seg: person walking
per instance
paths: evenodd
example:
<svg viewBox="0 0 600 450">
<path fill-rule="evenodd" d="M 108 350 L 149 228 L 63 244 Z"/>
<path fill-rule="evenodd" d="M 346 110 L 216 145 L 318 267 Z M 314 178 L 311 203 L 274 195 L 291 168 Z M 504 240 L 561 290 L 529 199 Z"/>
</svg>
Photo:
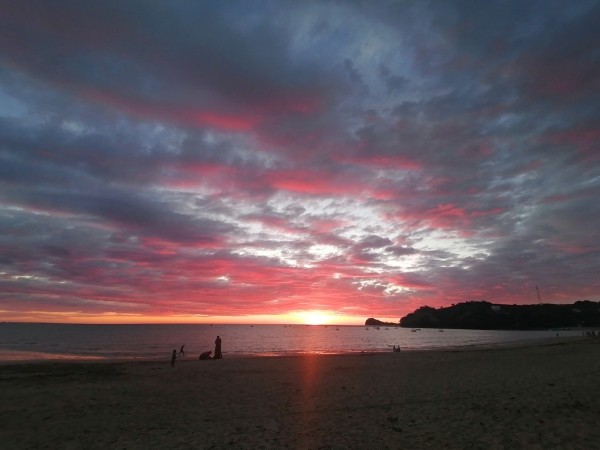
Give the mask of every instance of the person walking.
<svg viewBox="0 0 600 450">
<path fill-rule="evenodd" d="M 213 359 L 222 359 L 221 343 L 221 339 L 218 335 L 215 341 L 215 353 Z"/>
<path fill-rule="evenodd" d="M 185 356 L 184 349 L 185 345 L 186 344 L 182 345 L 179 352 L 179 356 Z"/>
</svg>

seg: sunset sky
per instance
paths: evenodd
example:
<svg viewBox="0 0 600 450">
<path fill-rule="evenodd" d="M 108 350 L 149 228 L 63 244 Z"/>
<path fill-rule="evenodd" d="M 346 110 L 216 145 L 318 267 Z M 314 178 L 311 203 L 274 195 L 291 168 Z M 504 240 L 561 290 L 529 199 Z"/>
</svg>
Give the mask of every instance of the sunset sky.
<svg viewBox="0 0 600 450">
<path fill-rule="evenodd" d="M 90 1 L 0 0 L 0 320 L 62 322 L 309 322 L 326 318 L 335 323 L 362 323 L 367 316 L 397 320 L 421 305 L 437 306 L 482 299 L 497 303 L 537 303 L 536 284 L 545 303 L 600 299 L 600 1 L 492 1 L 286 1 L 112 0 Z"/>
</svg>

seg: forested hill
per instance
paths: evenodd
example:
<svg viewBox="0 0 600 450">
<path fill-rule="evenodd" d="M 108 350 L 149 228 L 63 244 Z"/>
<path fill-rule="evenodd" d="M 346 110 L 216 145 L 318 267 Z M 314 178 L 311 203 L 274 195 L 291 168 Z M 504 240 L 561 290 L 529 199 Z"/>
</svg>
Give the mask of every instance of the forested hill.
<svg viewBox="0 0 600 450">
<path fill-rule="evenodd" d="M 569 304 L 552 304 L 512 305 L 494 304 L 484 301 L 467 302 L 437 309 L 426 306 L 422 307 L 400 319 L 400 326 L 412 328 L 445 328 L 468 329 L 509 329 L 513 330 L 538 329 L 545 329 L 582 326 L 587 327 L 600 327 L 600 302 L 585 300 Z"/>
</svg>

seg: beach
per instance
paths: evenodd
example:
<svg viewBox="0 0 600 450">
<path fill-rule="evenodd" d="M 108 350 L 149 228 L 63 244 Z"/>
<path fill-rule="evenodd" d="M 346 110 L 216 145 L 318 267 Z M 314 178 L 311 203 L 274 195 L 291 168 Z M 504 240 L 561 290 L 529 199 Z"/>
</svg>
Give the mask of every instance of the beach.
<svg viewBox="0 0 600 450">
<path fill-rule="evenodd" d="M 3 449 L 107 449 L 397 449 L 401 448 L 496 449 L 591 449 L 600 447 L 600 338 L 558 338 L 554 340 L 511 346 L 458 350 L 342 355 L 309 355 L 271 358 L 234 358 L 215 361 L 197 361 L 197 355 L 177 361 L 173 369 L 166 354 L 163 361 L 71 361 L 13 362 L 0 364 L 0 435 Z"/>
</svg>

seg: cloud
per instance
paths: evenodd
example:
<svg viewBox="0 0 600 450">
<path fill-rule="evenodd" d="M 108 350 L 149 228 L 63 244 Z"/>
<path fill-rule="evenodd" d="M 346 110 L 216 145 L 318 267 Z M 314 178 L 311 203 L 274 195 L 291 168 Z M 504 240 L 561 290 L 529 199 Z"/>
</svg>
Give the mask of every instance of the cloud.
<svg viewBox="0 0 600 450">
<path fill-rule="evenodd" d="M 149 2 L 111 1 L 85 3 L 5 0 L 0 6 L 0 286 L 0 309 L 35 318 L 31 311 L 158 315 L 187 314 L 217 315 L 284 314 L 290 311 L 324 309 L 368 316 L 400 316 L 423 304 L 434 306 L 476 299 L 513 303 L 534 302 L 532 287 L 540 286 L 545 302 L 563 302 L 600 296 L 596 267 L 600 261 L 597 227 L 600 171 L 598 22 L 600 7 L 596 1 L 525 4 L 521 2 L 284 2 Z"/>
</svg>

